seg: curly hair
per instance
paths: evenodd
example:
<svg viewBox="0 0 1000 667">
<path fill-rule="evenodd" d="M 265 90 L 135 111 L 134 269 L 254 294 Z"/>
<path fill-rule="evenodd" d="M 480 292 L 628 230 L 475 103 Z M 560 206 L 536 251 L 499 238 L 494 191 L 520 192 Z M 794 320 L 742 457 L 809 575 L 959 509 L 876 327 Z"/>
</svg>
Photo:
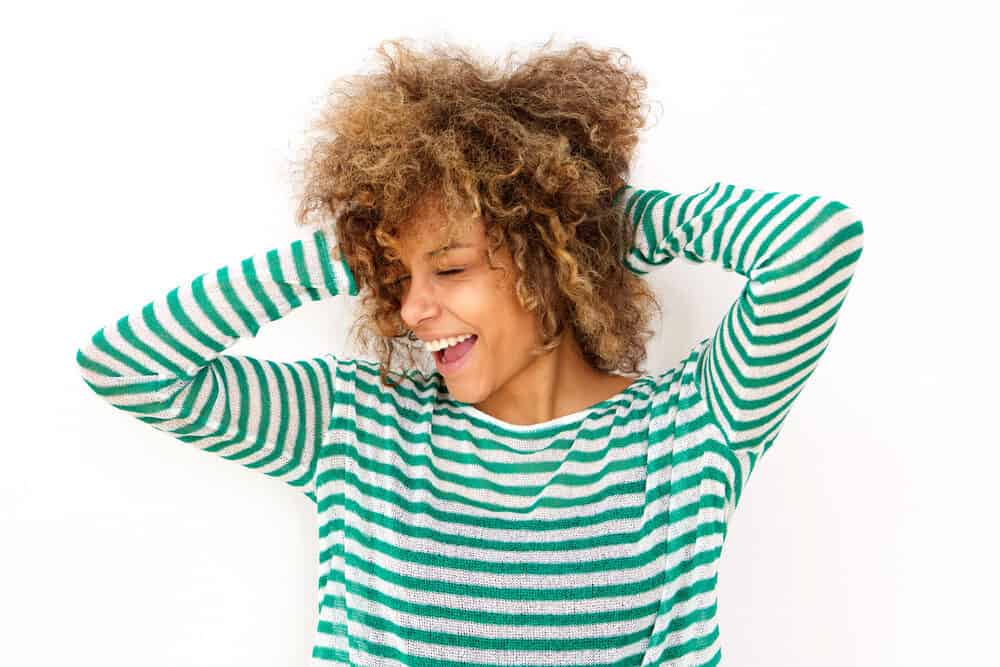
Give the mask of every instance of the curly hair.
<svg viewBox="0 0 1000 667">
<path fill-rule="evenodd" d="M 378 359 L 381 383 L 387 385 L 395 353 L 407 350 L 409 368 L 421 366 L 414 357 L 415 346 L 401 315 L 399 243 L 417 213 L 430 197 L 444 213 L 440 229 L 453 240 L 473 216 L 485 223 L 490 268 L 494 268 L 494 252 L 504 244 L 521 272 L 514 287 L 520 303 L 536 315 L 542 342 L 535 354 L 555 350 L 566 327 L 570 326 L 587 362 L 596 369 L 638 375 L 652 331 L 647 329 L 652 307 L 661 308 L 645 279 L 627 269 L 622 261 L 632 244 L 632 228 L 612 206 L 614 193 L 625 183 L 640 129 L 646 125 L 642 112 L 646 78 L 630 68 L 630 58 L 618 49 L 596 50 L 580 42 L 553 52 L 550 39 L 536 53 L 512 68 L 513 51 L 502 68 L 453 45 L 433 45 L 425 54 L 407 46 L 408 39 L 382 40 L 376 49 L 385 66 L 378 71 L 341 78 L 333 84 L 318 119 L 309 127 L 319 135 L 302 160 L 302 189 L 296 219 L 298 225 L 334 224 L 333 259 L 346 258 L 362 298 L 362 311 L 354 325 L 356 343 Z"/>
</svg>

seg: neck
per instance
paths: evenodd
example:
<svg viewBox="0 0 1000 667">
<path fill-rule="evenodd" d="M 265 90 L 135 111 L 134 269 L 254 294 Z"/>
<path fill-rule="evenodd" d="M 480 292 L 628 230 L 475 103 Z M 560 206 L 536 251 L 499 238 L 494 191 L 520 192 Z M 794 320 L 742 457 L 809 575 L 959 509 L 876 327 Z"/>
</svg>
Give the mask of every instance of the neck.
<svg viewBox="0 0 1000 667">
<path fill-rule="evenodd" d="M 559 347 L 545 355 L 535 359 L 486 399 L 475 406 L 478 410 L 511 424 L 529 425 L 548 421 L 580 411 L 613 395 L 621 390 L 623 377 L 606 374 L 594 368 L 586 362 L 571 330 L 567 327 Z"/>
</svg>

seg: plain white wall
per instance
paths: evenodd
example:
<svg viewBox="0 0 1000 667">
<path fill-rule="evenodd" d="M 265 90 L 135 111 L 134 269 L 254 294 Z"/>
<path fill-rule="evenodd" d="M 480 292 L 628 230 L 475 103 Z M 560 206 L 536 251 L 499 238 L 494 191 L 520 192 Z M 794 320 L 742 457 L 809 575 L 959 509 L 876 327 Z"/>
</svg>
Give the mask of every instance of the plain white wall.
<svg viewBox="0 0 1000 667">
<path fill-rule="evenodd" d="M 971 3 L 872 2 L 807 3 L 760 1 L 709 3 L 220 3 L 36 2 L 3 12 L 0 27 L 3 85 L 0 212 L 7 229 L 3 270 L 4 430 L 0 452 L 0 663 L 7 665 L 304 665 L 315 625 L 316 531 L 308 500 L 275 481 L 198 450 L 117 412 L 93 395 L 76 373 L 75 352 L 93 332 L 184 281 L 307 232 L 294 226 L 291 168 L 303 144 L 305 127 L 334 78 L 370 67 L 378 40 L 397 36 L 450 39 L 498 57 L 514 47 L 527 52 L 548 37 L 624 49 L 649 79 L 655 126 L 645 132 L 631 183 L 668 190 L 700 189 L 716 180 L 779 191 L 822 194 L 848 203 L 864 220 L 866 246 L 831 345 L 750 484 L 732 521 L 721 564 L 718 606 L 725 664 L 739 667 L 981 664 L 993 645 L 997 588 L 993 503 L 998 464 L 996 290 L 997 221 L 995 24 Z M 650 349 L 649 370 L 666 370 L 715 327 L 745 280 L 714 265 L 678 261 L 651 276 L 667 312 Z M 344 340 L 356 304 L 348 297 L 303 307 L 230 351 L 284 360 L 351 351 Z"/>
</svg>

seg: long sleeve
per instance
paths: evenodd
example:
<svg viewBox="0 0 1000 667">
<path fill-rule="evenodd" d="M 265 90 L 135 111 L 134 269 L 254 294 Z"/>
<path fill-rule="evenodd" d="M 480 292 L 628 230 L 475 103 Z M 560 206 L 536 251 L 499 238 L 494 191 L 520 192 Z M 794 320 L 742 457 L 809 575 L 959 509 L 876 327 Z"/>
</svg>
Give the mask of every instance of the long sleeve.
<svg viewBox="0 0 1000 667">
<path fill-rule="evenodd" d="M 634 227 L 634 242 L 624 261 L 629 270 L 640 276 L 680 255 L 694 262 L 712 261 L 749 279 L 709 340 L 703 340 L 694 375 L 696 387 L 732 449 L 745 451 L 752 462 L 770 447 L 794 401 L 813 372 L 827 346 L 863 248 L 863 225 L 854 212 L 841 202 L 821 197 L 763 191 L 716 182 L 699 193 L 689 194 L 639 189 L 627 184 L 616 193 L 614 204 Z"/>
<path fill-rule="evenodd" d="M 344 294 L 357 295 L 358 289 L 346 261 L 331 258 L 328 232 L 318 229 L 309 237 L 201 275 L 98 331 L 75 353 L 79 370 L 86 384 L 99 396 L 118 409 L 199 448 L 281 480 L 298 489 L 315 502 L 315 477 L 320 449 L 333 405 L 335 360 L 331 355 L 287 363 L 221 353 L 242 338 L 255 337 L 262 324 L 279 319 L 305 303 Z"/>
</svg>

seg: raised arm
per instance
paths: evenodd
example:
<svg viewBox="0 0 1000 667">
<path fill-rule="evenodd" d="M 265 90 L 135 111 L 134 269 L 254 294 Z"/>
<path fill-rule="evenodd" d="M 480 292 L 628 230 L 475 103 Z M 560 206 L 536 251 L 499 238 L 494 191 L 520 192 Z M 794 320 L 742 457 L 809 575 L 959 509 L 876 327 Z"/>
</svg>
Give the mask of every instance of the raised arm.
<svg viewBox="0 0 1000 667">
<path fill-rule="evenodd" d="M 335 358 L 330 355 L 288 363 L 221 354 L 241 338 L 254 337 L 262 325 L 280 318 L 305 303 L 339 295 L 356 295 L 358 290 L 346 261 L 330 258 L 330 232 L 318 229 L 309 237 L 201 275 L 96 332 L 75 354 L 82 378 L 95 393 L 116 408 L 199 448 L 286 482 L 315 501 L 315 478 L 317 459 L 334 400 Z"/>
<path fill-rule="evenodd" d="M 695 384 L 732 449 L 749 451 L 752 459 L 769 449 L 793 402 L 812 373 L 828 344 L 863 247 L 863 225 L 854 212 L 841 202 L 821 197 L 763 191 L 716 182 L 700 192 L 689 194 L 640 189 L 627 185 L 616 193 L 614 203 L 635 227 L 633 247 L 624 261 L 629 270 L 640 276 L 680 255 L 694 262 L 712 261 L 749 279 L 697 359 Z"/>
</svg>

